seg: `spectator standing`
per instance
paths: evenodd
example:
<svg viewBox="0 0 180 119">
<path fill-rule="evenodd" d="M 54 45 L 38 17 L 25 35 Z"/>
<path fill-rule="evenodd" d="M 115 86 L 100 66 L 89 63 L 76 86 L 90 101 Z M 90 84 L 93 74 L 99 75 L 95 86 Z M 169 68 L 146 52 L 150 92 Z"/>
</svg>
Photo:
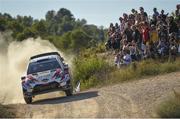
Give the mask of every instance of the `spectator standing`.
<svg viewBox="0 0 180 119">
<path fill-rule="evenodd" d="M 150 41 L 154 43 L 158 43 L 157 42 L 159 39 L 158 35 L 158 31 L 156 29 L 155 25 L 151 25 L 150 37 Z"/>
<path fill-rule="evenodd" d="M 121 33 L 120 32 L 120 27 L 117 22 L 115 25 L 115 32 Z"/>
<path fill-rule="evenodd" d="M 137 44 L 138 49 L 141 49 L 142 39 L 141 33 L 139 31 L 135 25 L 133 26 L 132 27 L 132 32 L 133 30 L 132 35 L 132 40 L 136 42 L 134 43 L 138 43 Z"/>
<path fill-rule="evenodd" d="M 142 28 L 142 32 L 143 42 L 145 45 L 148 41 L 149 43 L 150 37 L 150 30 L 148 26 L 148 23 L 146 22 L 144 22 Z"/>
<path fill-rule="evenodd" d="M 156 16 L 153 15 L 151 20 L 150 21 L 150 27 L 152 25 L 156 26 L 158 21 L 156 17 Z"/>
<path fill-rule="evenodd" d="M 176 7 L 175 14 L 176 18 L 178 18 L 179 20 L 180 14 L 180 5 L 179 3 Z"/>
<path fill-rule="evenodd" d="M 153 16 L 155 16 L 156 19 L 159 15 L 159 11 L 158 13 L 157 8 L 154 8 L 153 11 L 153 13 L 154 11 Z"/>
<path fill-rule="evenodd" d="M 163 22 L 167 24 L 166 21 L 166 20 L 168 13 L 166 14 L 164 14 L 164 10 L 161 10 L 161 12 L 160 17 Z"/>
<path fill-rule="evenodd" d="M 145 12 L 143 7 L 140 7 L 139 10 L 140 10 L 140 14 L 145 21 L 148 22 L 148 14 Z"/>
<path fill-rule="evenodd" d="M 177 34 L 179 29 L 178 28 L 178 27 L 175 21 L 174 22 L 174 18 L 171 16 L 169 19 L 169 34 L 174 33 L 176 33 Z"/>
<path fill-rule="evenodd" d="M 123 18 L 121 17 L 119 18 L 120 24 L 120 29 L 121 35 L 124 31 L 125 27 L 125 22 Z"/>
<path fill-rule="evenodd" d="M 128 23 L 127 27 L 124 32 L 125 36 L 126 34 L 127 42 L 131 42 L 132 40 L 132 32 L 133 32 L 131 28 L 129 27 L 131 27 L 129 23 Z"/>
</svg>

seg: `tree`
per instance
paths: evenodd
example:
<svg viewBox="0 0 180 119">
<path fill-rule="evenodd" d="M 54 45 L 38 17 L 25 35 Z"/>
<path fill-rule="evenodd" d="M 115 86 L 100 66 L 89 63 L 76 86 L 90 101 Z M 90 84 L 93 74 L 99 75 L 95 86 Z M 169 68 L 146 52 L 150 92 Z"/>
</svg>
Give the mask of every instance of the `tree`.
<svg viewBox="0 0 180 119">
<path fill-rule="evenodd" d="M 8 13 L 4 13 L 4 14 L 0 13 L 0 31 L 11 30 L 13 31 L 12 36 L 14 38 L 20 41 L 30 37 L 35 37 L 40 36 L 49 40 L 56 46 L 61 49 L 69 50 L 67 49 L 69 49 L 77 52 L 82 49 L 91 46 L 96 46 L 98 39 L 104 39 L 103 34 L 104 36 L 104 31 L 94 25 L 87 25 L 87 21 L 84 19 L 78 19 L 76 20 L 70 10 L 69 10 L 65 8 L 60 8 L 57 12 L 53 10 L 48 11 L 45 15 L 45 20 L 41 19 L 41 20 L 34 19 L 30 16 L 22 16 L 18 15 L 14 18 L 9 14 Z"/>
<path fill-rule="evenodd" d="M 13 30 L 15 32 L 22 32 L 23 30 L 23 28 L 22 23 L 21 25 L 18 21 L 14 20 L 15 21 L 9 22 L 8 28 Z"/>
<path fill-rule="evenodd" d="M 33 18 L 30 16 L 24 16 L 22 20 L 22 22 L 23 26 L 30 27 L 31 26 L 33 22 Z"/>
<path fill-rule="evenodd" d="M 85 25 L 86 25 L 87 21 L 84 19 L 79 20 L 81 19 L 77 19 L 75 24 L 75 28 L 79 28 Z"/>
<path fill-rule="evenodd" d="M 11 15 L 7 13 L 5 13 L 3 14 L 3 18 L 5 18 L 7 20 L 12 20 L 13 19 Z"/>
<path fill-rule="evenodd" d="M 5 31 L 7 26 L 7 21 L 5 19 L 1 19 L 0 17 L 0 31 Z"/>
<path fill-rule="evenodd" d="M 53 22 L 56 15 L 56 12 L 53 10 L 51 10 L 47 12 L 45 16 L 46 20 L 46 21 L 51 22 Z"/>
<path fill-rule="evenodd" d="M 16 38 L 17 38 L 18 41 L 22 41 L 26 39 L 26 38 L 35 37 L 36 35 L 35 31 L 33 31 L 33 30 L 29 28 L 25 28 L 23 32 L 22 33 L 18 33 Z"/>
<path fill-rule="evenodd" d="M 60 22 L 62 22 L 63 17 L 65 17 L 65 15 L 68 19 L 68 21 L 74 20 L 72 13 L 67 9 L 66 8 L 62 8 L 57 12 L 56 16 L 56 20 Z"/>
<path fill-rule="evenodd" d="M 87 34 L 80 29 L 76 29 L 78 30 L 74 30 L 71 34 L 71 38 L 72 42 L 71 40 L 72 44 L 71 45 L 74 50 L 78 52 L 80 49 L 88 47 L 89 43 L 91 39 Z"/>
<path fill-rule="evenodd" d="M 72 42 L 71 36 L 71 32 L 68 32 L 66 33 L 62 36 L 60 40 L 61 40 L 60 43 L 63 49 L 67 49 L 66 50 L 70 48 L 71 46 L 71 40 Z"/>
<path fill-rule="evenodd" d="M 40 21 L 33 24 L 32 29 L 36 31 L 38 35 L 42 36 L 47 35 L 47 26 L 46 21 L 42 20 L 40 20 Z"/>
</svg>

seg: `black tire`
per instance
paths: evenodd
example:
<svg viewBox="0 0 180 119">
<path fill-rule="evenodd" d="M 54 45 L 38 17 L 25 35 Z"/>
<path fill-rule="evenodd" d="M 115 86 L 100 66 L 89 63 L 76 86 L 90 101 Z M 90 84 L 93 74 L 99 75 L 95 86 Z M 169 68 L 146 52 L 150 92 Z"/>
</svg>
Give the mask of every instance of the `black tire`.
<svg viewBox="0 0 180 119">
<path fill-rule="evenodd" d="M 24 97 L 24 99 L 27 104 L 31 104 L 32 102 L 32 97 Z"/>
<path fill-rule="evenodd" d="M 65 90 L 66 96 L 72 96 L 73 94 L 73 88 L 72 87 L 67 90 Z"/>
</svg>

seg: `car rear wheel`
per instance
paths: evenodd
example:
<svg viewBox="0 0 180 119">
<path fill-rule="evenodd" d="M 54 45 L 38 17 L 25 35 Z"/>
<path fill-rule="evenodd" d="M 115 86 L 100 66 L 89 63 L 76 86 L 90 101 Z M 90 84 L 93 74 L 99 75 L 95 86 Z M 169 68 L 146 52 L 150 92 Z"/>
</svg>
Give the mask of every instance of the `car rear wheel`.
<svg viewBox="0 0 180 119">
<path fill-rule="evenodd" d="M 24 99 L 27 104 L 31 104 L 32 102 L 32 97 L 24 97 Z"/>
</svg>

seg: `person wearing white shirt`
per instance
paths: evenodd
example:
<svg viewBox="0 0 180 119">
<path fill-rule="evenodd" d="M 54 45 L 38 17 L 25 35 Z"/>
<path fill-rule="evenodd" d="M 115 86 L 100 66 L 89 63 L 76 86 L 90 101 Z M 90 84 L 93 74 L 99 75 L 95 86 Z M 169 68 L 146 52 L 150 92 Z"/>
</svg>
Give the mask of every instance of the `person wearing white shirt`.
<svg viewBox="0 0 180 119">
<path fill-rule="evenodd" d="M 129 51 L 125 51 L 125 53 L 123 57 L 123 64 L 128 65 L 132 62 L 132 59 L 129 53 Z"/>
</svg>

